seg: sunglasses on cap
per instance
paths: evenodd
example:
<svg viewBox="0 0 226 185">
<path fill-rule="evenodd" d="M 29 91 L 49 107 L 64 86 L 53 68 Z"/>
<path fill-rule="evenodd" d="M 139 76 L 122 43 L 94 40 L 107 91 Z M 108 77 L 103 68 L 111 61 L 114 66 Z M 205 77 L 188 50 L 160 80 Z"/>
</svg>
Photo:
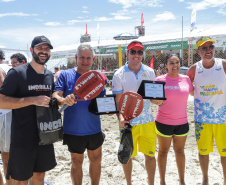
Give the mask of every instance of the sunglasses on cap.
<svg viewBox="0 0 226 185">
<path fill-rule="evenodd" d="M 204 52 L 205 52 L 209 49 L 212 50 L 216 47 L 214 45 L 210 45 L 210 46 L 200 48 L 198 49 Z"/>
<path fill-rule="evenodd" d="M 130 50 L 130 54 L 132 55 L 136 55 L 134 54 L 138 53 L 138 55 L 142 56 L 143 54 L 143 50 L 137 50 L 139 51 L 135 50 Z"/>
</svg>

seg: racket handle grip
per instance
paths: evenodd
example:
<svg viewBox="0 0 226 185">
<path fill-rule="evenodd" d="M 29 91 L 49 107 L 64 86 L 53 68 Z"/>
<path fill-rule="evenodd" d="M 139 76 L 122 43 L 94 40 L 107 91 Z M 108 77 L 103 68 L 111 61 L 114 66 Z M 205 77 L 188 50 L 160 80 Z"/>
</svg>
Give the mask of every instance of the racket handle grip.
<svg viewBox="0 0 226 185">
<path fill-rule="evenodd" d="M 60 114 L 61 113 L 69 106 L 66 104 L 62 106 L 59 110 Z"/>
</svg>

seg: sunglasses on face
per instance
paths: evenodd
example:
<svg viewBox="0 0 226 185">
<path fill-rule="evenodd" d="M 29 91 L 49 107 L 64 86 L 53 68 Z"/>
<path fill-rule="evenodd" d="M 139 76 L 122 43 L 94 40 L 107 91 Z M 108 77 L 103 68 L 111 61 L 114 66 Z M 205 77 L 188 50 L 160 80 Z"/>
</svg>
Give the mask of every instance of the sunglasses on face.
<svg viewBox="0 0 226 185">
<path fill-rule="evenodd" d="M 143 54 L 143 50 L 137 50 L 139 51 L 135 50 L 130 50 L 130 54 L 132 55 L 136 55 L 134 54 L 138 53 L 138 55 L 142 56 Z"/>
<path fill-rule="evenodd" d="M 210 45 L 210 46 L 200 48 L 199 50 L 203 50 L 201 51 L 205 52 L 209 49 L 212 50 L 216 47 L 214 45 Z"/>
</svg>

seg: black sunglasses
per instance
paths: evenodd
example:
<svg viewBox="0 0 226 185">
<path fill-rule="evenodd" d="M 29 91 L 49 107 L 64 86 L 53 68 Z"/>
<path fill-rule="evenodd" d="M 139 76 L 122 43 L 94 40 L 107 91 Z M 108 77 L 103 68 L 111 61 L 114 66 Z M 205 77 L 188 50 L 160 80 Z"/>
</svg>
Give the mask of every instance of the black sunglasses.
<svg viewBox="0 0 226 185">
<path fill-rule="evenodd" d="M 200 48 L 199 50 L 203 50 L 201 51 L 205 52 L 209 49 L 212 50 L 216 47 L 214 45 L 210 45 L 210 46 Z"/>
<path fill-rule="evenodd" d="M 138 53 L 138 55 L 142 56 L 143 54 L 143 50 L 137 50 L 139 51 L 135 50 L 130 50 L 130 54 L 132 55 L 136 55 L 134 54 Z"/>
</svg>

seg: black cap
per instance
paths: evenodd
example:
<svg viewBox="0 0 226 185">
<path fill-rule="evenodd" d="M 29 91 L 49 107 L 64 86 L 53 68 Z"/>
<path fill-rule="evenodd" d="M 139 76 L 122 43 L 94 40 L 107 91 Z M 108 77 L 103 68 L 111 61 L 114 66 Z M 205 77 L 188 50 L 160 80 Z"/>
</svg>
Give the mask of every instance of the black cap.
<svg viewBox="0 0 226 185">
<path fill-rule="evenodd" d="M 33 40 L 31 44 L 31 48 L 32 47 L 38 46 L 44 44 L 48 44 L 51 50 L 52 48 L 53 50 L 53 46 L 52 46 L 50 41 L 47 37 L 43 36 L 36 36 Z"/>
</svg>

